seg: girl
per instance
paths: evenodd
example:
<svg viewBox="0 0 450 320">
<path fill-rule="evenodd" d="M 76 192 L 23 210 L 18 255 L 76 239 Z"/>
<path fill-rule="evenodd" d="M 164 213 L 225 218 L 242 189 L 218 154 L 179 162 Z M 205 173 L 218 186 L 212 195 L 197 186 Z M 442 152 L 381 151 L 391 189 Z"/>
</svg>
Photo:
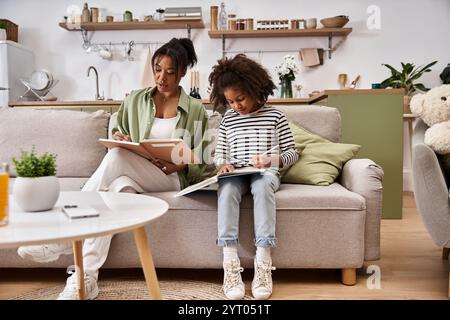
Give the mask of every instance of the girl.
<svg viewBox="0 0 450 320">
<path fill-rule="evenodd" d="M 238 176 L 220 180 L 218 194 L 218 232 L 217 245 L 223 247 L 224 287 L 225 296 L 230 299 L 242 299 L 245 294 L 245 288 L 240 274 L 243 270 L 237 254 L 238 236 L 239 210 L 242 195 L 250 190 L 254 201 L 254 225 L 256 252 L 254 263 L 254 278 L 252 284 L 252 294 L 257 299 L 268 299 L 272 292 L 272 284 L 271 271 L 273 270 L 270 252 L 270 248 L 276 246 L 275 228 L 276 218 L 275 194 L 280 184 L 279 168 L 285 168 L 296 162 L 298 157 L 293 138 L 284 114 L 275 108 L 265 104 L 269 95 L 273 94 L 275 86 L 266 70 L 260 64 L 240 54 L 233 58 L 219 60 L 209 77 L 211 88 L 211 100 L 215 108 L 228 104 L 232 108 L 226 112 L 220 126 L 214 161 L 220 173 L 231 172 L 237 167 L 252 166 L 258 168 L 267 168 L 264 174 L 258 173 L 245 176 Z M 279 152 L 271 152 L 277 148 Z"/>
</svg>

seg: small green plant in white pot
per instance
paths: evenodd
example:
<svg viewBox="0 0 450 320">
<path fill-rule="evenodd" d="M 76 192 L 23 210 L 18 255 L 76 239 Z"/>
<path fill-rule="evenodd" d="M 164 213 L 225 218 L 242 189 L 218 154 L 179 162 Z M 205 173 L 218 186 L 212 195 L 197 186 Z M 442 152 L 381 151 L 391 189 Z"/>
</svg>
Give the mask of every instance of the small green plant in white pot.
<svg viewBox="0 0 450 320">
<path fill-rule="evenodd" d="M 47 152 L 40 156 L 36 154 L 34 145 L 32 151 L 28 152 L 21 150 L 21 154 L 19 158 L 12 158 L 15 168 L 17 176 L 14 182 L 13 191 L 13 195 L 16 202 L 24 211 L 44 211 L 52 209 L 56 202 L 59 196 L 60 188 L 59 182 L 56 176 L 56 155 Z"/>
</svg>

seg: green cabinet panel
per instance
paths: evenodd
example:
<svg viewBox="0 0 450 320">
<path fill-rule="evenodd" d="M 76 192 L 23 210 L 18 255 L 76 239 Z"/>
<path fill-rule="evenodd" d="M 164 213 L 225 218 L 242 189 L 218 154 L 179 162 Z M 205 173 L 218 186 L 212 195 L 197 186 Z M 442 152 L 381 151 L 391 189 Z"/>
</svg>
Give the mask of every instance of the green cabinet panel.
<svg viewBox="0 0 450 320">
<path fill-rule="evenodd" d="M 383 201 L 382 218 L 402 218 L 403 168 L 403 95 L 397 94 L 356 94 L 329 95 L 326 104 L 339 110 L 342 118 L 342 142 L 362 145 L 356 158 L 369 158 L 381 166 L 384 170 L 383 187 Z"/>
</svg>

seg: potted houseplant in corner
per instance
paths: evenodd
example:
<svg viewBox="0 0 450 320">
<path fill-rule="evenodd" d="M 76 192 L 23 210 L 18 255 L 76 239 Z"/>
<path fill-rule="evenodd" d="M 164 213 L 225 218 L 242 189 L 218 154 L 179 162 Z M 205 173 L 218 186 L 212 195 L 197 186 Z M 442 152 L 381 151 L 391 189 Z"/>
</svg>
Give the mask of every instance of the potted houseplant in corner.
<svg viewBox="0 0 450 320">
<path fill-rule="evenodd" d="M 421 91 L 425 92 L 429 90 L 429 88 L 427 88 L 421 83 L 417 83 L 417 80 L 426 72 L 431 72 L 430 66 L 431 67 L 438 62 L 434 61 L 425 66 L 421 66 L 417 67 L 412 63 L 401 63 L 402 68 L 400 71 L 391 66 L 387 64 L 381 64 L 387 67 L 391 72 L 391 76 L 381 82 L 381 88 L 402 88 L 405 90 L 404 103 L 404 113 L 411 113 L 409 106 L 410 101 L 413 94 L 417 91 Z"/>
<path fill-rule="evenodd" d="M 56 154 L 45 153 L 41 156 L 37 156 L 34 145 L 32 151 L 28 152 L 21 150 L 21 154 L 19 158 L 12 158 L 17 175 L 13 188 L 13 195 L 16 202 L 24 211 L 40 211 L 51 210 L 59 197 L 60 188 L 58 179 L 55 175 L 56 171 Z"/>
</svg>

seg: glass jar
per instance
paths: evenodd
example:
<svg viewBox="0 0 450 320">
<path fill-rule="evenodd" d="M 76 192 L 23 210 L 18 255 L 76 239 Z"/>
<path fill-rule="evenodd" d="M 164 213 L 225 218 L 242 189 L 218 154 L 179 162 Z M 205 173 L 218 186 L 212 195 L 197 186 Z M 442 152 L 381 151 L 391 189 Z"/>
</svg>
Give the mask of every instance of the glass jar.
<svg viewBox="0 0 450 320">
<path fill-rule="evenodd" d="M 245 30 L 245 19 L 237 19 L 236 26 L 237 26 L 237 30 Z"/>
<path fill-rule="evenodd" d="M 236 14 L 229 14 L 228 17 L 228 30 L 237 30 L 236 21 L 237 23 L 236 18 Z"/>
<path fill-rule="evenodd" d="M 8 197 L 9 191 L 8 187 L 9 179 L 9 166 L 6 162 L 0 166 L 0 226 L 4 226 L 8 224 L 9 218 L 9 212 Z"/>
<path fill-rule="evenodd" d="M 253 30 L 254 28 L 254 22 L 253 18 L 247 18 L 246 21 L 246 30 Z"/>
<path fill-rule="evenodd" d="M 210 7 L 211 29 L 213 31 L 217 31 L 218 29 L 218 6 L 212 6 Z"/>
<path fill-rule="evenodd" d="M 153 16 L 154 20 L 159 21 L 164 21 L 165 18 L 164 15 L 165 10 L 161 8 L 160 8 L 158 9 L 157 9 L 155 14 Z"/>
</svg>

